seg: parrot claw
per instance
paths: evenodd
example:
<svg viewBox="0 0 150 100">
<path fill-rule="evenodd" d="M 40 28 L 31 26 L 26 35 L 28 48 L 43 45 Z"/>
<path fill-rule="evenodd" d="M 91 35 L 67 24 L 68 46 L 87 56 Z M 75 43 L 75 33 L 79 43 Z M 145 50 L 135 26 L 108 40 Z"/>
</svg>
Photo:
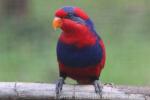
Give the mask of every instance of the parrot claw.
<svg viewBox="0 0 150 100">
<path fill-rule="evenodd" d="M 102 89 L 103 87 L 101 83 L 100 84 L 98 80 L 95 80 L 94 82 L 95 92 L 98 93 L 102 98 Z"/>
<path fill-rule="evenodd" d="M 56 83 L 56 87 L 55 92 L 56 90 L 56 94 L 58 97 L 62 89 L 64 82 L 64 78 L 61 77 Z"/>
</svg>

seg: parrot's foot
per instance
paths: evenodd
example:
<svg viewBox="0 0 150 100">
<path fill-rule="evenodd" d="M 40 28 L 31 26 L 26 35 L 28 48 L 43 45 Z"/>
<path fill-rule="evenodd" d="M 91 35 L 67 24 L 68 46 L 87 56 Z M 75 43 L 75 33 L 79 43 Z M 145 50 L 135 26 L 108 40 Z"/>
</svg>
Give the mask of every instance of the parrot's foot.
<svg viewBox="0 0 150 100">
<path fill-rule="evenodd" d="M 56 94 L 58 97 L 62 89 L 64 82 L 64 78 L 61 77 L 56 83 L 56 88 L 55 92 L 56 90 Z"/>
<path fill-rule="evenodd" d="M 102 98 L 102 89 L 103 87 L 101 83 L 97 80 L 94 81 L 95 92 L 98 93 Z"/>
</svg>

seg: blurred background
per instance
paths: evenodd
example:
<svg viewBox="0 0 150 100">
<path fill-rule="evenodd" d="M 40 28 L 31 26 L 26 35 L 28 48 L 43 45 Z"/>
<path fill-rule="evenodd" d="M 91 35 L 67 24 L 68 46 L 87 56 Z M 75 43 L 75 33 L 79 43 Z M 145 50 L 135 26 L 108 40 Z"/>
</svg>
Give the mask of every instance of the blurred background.
<svg viewBox="0 0 150 100">
<path fill-rule="evenodd" d="M 103 39 L 106 46 L 107 54 L 107 59 L 105 68 L 101 75 L 101 80 L 105 83 L 125 84 L 136 85 L 150 85 L 150 0 L 0 0 L 0 81 L 14 81 L 37 82 L 54 82 L 58 77 L 58 68 L 56 56 L 56 46 L 60 30 L 54 31 L 51 25 L 54 15 L 55 10 L 63 6 L 69 5 L 78 6 L 85 10 L 88 14 L 93 20 L 95 24 L 96 29 Z M 70 79 L 66 80 L 71 83 L 74 83 L 74 81 Z"/>
</svg>

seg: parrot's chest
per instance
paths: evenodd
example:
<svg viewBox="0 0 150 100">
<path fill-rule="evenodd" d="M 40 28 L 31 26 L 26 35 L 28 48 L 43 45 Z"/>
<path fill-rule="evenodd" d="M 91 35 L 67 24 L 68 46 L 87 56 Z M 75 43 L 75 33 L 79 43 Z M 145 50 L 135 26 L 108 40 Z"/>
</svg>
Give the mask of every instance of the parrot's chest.
<svg viewBox="0 0 150 100">
<path fill-rule="evenodd" d="M 59 41 L 57 45 L 57 55 L 58 61 L 59 61 L 65 65 L 65 66 L 72 67 L 86 67 L 96 65 L 101 61 L 102 57 L 102 48 L 99 43 L 98 40 L 94 45 L 90 46 L 87 46 L 82 48 L 78 48 L 73 45 L 68 45 L 63 43 Z"/>
</svg>

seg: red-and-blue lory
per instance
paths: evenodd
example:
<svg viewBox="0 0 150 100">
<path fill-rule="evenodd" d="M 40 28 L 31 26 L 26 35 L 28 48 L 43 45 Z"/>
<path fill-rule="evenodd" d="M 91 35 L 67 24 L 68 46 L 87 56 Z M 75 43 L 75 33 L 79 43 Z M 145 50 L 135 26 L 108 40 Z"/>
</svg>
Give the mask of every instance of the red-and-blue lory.
<svg viewBox="0 0 150 100">
<path fill-rule="evenodd" d="M 106 55 L 105 54 L 105 49 L 104 44 L 101 38 L 97 33 L 94 27 L 94 24 L 87 14 L 82 10 L 78 7 L 68 6 L 66 6 L 59 9 L 55 12 L 55 17 L 53 21 L 53 25 L 54 29 L 59 28 L 63 31 L 62 32 L 58 40 L 57 47 L 57 58 L 59 66 L 59 74 L 60 78 L 57 83 L 56 86 L 56 93 L 59 94 L 62 89 L 63 84 L 66 77 L 69 77 L 75 80 L 80 84 L 93 84 L 95 88 L 95 92 L 100 94 L 102 90 L 102 86 L 98 82 L 100 74 L 103 68 L 104 68 Z"/>
</svg>

